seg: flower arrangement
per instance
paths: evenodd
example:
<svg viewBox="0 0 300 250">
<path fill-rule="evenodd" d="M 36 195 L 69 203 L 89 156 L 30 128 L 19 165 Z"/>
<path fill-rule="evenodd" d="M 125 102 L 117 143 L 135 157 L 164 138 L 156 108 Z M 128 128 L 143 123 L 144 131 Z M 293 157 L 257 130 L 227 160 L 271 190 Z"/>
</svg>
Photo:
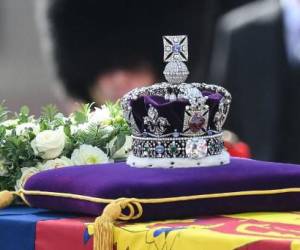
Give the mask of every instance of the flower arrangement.
<svg viewBox="0 0 300 250">
<path fill-rule="evenodd" d="M 123 116 L 121 108 L 118 102 L 105 104 L 100 108 L 93 108 L 93 104 L 85 104 L 81 106 L 79 110 L 67 116 L 60 113 L 54 105 L 49 105 L 42 108 L 41 115 L 37 118 L 31 115 L 28 107 L 23 106 L 18 113 L 14 114 L 8 111 L 4 104 L 0 104 L 0 191 L 5 189 L 10 190 L 14 189 L 19 189 L 29 176 L 38 172 L 50 169 L 75 165 L 81 165 L 101 163 L 105 163 L 122 158 L 124 159 L 131 147 L 131 132 L 129 127 Z"/>
</svg>

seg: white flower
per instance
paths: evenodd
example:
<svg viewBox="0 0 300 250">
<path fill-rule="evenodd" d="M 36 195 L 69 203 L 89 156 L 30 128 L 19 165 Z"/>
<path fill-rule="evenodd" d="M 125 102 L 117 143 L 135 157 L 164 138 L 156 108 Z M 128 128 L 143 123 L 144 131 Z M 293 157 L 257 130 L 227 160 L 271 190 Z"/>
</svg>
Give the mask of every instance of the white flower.
<svg viewBox="0 0 300 250">
<path fill-rule="evenodd" d="M 106 154 L 100 149 L 96 147 L 89 145 L 84 144 L 79 147 L 80 148 L 74 150 L 71 156 L 71 160 L 74 164 L 75 165 L 94 164 L 101 163 L 105 163 L 109 162 L 109 160 Z"/>
<path fill-rule="evenodd" d="M 126 140 L 124 144 L 118 151 L 114 153 L 113 158 L 115 159 L 122 158 L 126 158 L 131 150 L 132 146 L 132 137 L 130 136 L 126 136 Z M 113 146 L 114 142 L 115 141 L 117 137 L 114 137 L 109 143 L 109 148 L 111 148 Z"/>
<path fill-rule="evenodd" d="M 28 129 L 32 129 L 32 131 L 34 134 L 38 134 L 40 130 L 39 125 L 38 125 L 34 123 L 22 123 L 24 124 L 17 125 L 16 128 L 16 135 L 19 136 L 27 132 Z"/>
<path fill-rule="evenodd" d="M 78 132 L 79 128 L 77 125 L 71 125 L 70 128 L 71 135 L 73 135 Z"/>
<path fill-rule="evenodd" d="M 89 123 L 95 123 L 97 124 L 102 123 L 111 119 L 111 115 L 109 110 L 106 105 L 102 105 L 101 108 L 95 108 L 95 111 L 91 112 L 89 116 Z"/>
<path fill-rule="evenodd" d="M 105 133 L 110 134 L 114 129 L 114 127 L 110 125 L 106 125 L 108 126 L 104 126 L 102 131 Z"/>
<path fill-rule="evenodd" d="M 2 126 L 7 127 L 14 127 L 18 125 L 18 119 L 9 119 L 11 120 L 7 120 L 1 123 Z"/>
<path fill-rule="evenodd" d="M 88 123 L 81 123 L 83 124 L 73 125 L 70 126 L 71 132 L 72 135 L 81 130 L 82 131 L 87 131 L 89 127 L 90 124 Z"/>
<path fill-rule="evenodd" d="M 13 135 L 12 134 L 12 130 L 6 129 L 5 134 L 7 136 Z"/>
<path fill-rule="evenodd" d="M 71 125 L 70 127 L 70 131 L 71 135 L 75 134 L 78 130 L 78 127 L 75 125 Z"/>
<path fill-rule="evenodd" d="M 60 119 L 62 119 L 64 122 L 68 120 L 68 118 L 67 118 L 61 113 L 57 113 L 55 116 L 55 118 Z"/>
<path fill-rule="evenodd" d="M 64 156 L 63 157 L 57 158 L 53 160 L 49 160 L 44 163 L 41 167 L 41 170 L 47 170 L 54 169 L 62 167 L 71 166 L 73 165 L 72 161 L 68 158 Z"/>
<path fill-rule="evenodd" d="M 6 166 L 4 164 L 4 160 L 0 160 L 0 176 L 6 176 L 8 173 Z"/>
<path fill-rule="evenodd" d="M 38 155 L 44 159 L 48 160 L 49 159 L 53 159 L 58 157 L 62 152 L 64 148 L 65 144 L 65 135 L 63 129 L 63 127 L 58 128 L 60 129 L 54 130 L 45 130 L 37 134 L 35 138 L 31 143 L 31 147 L 32 147 L 36 155 Z"/>
<path fill-rule="evenodd" d="M 71 134 L 74 134 L 79 131 L 87 131 L 90 126 L 94 124 L 98 125 L 102 125 L 107 124 L 112 118 L 109 110 L 106 105 L 102 105 L 101 108 L 97 108 L 97 106 L 94 111 L 90 113 L 88 117 L 88 121 L 84 123 L 75 125 L 71 125 Z M 72 122 L 75 123 L 74 118 L 75 117 L 71 117 Z"/>
<path fill-rule="evenodd" d="M 41 171 L 40 170 L 40 169 L 36 167 L 23 167 L 25 168 L 21 168 L 22 175 L 20 179 L 18 180 L 17 181 L 15 186 L 15 190 L 19 190 L 24 187 L 26 181 L 33 175 Z"/>
<path fill-rule="evenodd" d="M 103 127 L 101 131 L 103 134 L 102 138 L 103 140 L 106 139 L 111 136 L 111 134 L 114 129 L 114 127 L 110 125 Z"/>
</svg>

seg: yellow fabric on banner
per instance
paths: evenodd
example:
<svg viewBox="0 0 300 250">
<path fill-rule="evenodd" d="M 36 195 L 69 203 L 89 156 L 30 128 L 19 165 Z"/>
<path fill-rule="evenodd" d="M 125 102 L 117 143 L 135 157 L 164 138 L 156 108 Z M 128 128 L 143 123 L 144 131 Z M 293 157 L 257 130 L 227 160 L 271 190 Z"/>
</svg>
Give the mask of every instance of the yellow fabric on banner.
<svg viewBox="0 0 300 250">
<path fill-rule="evenodd" d="M 300 212 L 282 212 L 278 213 L 272 212 L 258 212 L 256 213 L 246 213 L 231 215 L 229 216 L 233 218 L 248 219 L 253 219 L 266 222 L 273 222 L 284 223 L 294 225 L 300 225 Z"/>
<path fill-rule="evenodd" d="M 234 235 L 228 235 L 211 231 L 207 229 L 199 227 L 190 228 L 178 231 L 175 230 L 170 232 L 167 236 L 163 233 L 156 237 L 152 236 L 155 230 L 139 231 L 129 231 L 128 228 L 122 228 L 116 227 L 114 231 L 116 240 L 117 250 L 180 250 L 185 249 L 194 250 L 198 250 L 201 245 L 204 250 L 231 250 L 257 240 L 259 238 L 237 237 Z"/>
<path fill-rule="evenodd" d="M 155 222 L 130 224 L 120 224 L 114 227 L 114 239 L 115 249 L 120 250 L 180 250 L 184 249 L 195 250 L 203 249 L 208 250 L 250 250 L 263 249 L 300 250 L 300 213 L 295 212 L 285 213 L 269 213 L 249 213 L 219 216 L 201 217 L 197 219 Z"/>
</svg>

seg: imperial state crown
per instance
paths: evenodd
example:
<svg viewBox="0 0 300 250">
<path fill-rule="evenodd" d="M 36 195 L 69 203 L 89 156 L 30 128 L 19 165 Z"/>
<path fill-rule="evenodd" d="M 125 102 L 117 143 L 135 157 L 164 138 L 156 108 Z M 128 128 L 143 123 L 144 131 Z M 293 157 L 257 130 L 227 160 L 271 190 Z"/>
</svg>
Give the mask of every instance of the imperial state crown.
<svg viewBox="0 0 300 250">
<path fill-rule="evenodd" d="M 127 93 L 121 100 L 122 107 L 126 118 L 132 129 L 133 146 L 131 155 L 127 159 L 128 164 L 135 167 L 187 167 L 214 166 L 226 164 L 230 161 L 229 155 L 224 148 L 222 133 L 222 128 L 229 111 L 231 100 L 231 95 L 227 90 L 220 86 L 201 83 L 184 83 L 189 73 L 187 66 L 184 62 L 188 60 L 188 45 L 187 36 L 183 35 L 179 36 L 163 36 L 164 54 L 164 61 L 167 62 L 164 72 L 167 82 L 157 83 L 148 87 L 136 88 Z"/>
</svg>

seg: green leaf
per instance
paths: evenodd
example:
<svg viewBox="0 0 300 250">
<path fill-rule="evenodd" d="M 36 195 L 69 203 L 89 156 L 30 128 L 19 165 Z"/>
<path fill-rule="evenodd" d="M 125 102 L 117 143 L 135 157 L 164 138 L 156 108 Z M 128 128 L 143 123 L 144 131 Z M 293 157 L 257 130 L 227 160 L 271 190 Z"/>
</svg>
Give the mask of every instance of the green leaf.
<svg viewBox="0 0 300 250">
<path fill-rule="evenodd" d="M 48 105 L 43 107 L 42 106 L 41 117 L 42 118 L 51 122 L 52 121 L 55 119 L 56 114 L 58 114 L 58 110 L 56 106 L 51 104 Z"/>
<path fill-rule="evenodd" d="M 91 111 L 92 106 L 95 104 L 93 103 L 89 104 L 82 104 L 79 109 L 80 110 L 75 111 L 74 114 L 74 118 L 77 124 L 81 124 L 86 122 L 88 121 L 88 117 Z"/>
<path fill-rule="evenodd" d="M 23 105 L 20 109 L 20 113 L 24 115 L 27 115 L 28 116 L 30 112 L 30 111 L 29 107 L 24 105 L 24 107 Z"/>
<path fill-rule="evenodd" d="M 40 131 L 48 130 L 50 127 L 47 121 L 42 119 L 41 119 L 39 123 L 40 129 Z"/>
<path fill-rule="evenodd" d="M 121 106 L 119 101 L 118 101 L 114 103 L 112 102 L 106 102 L 105 106 L 107 107 L 112 117 L 114 118 L 118 116 L 122 115 L 122 111 Z"/>
<path fill-rule="evenodd" d="M 28 106 L 22 106 L 20 109 L 19 114 L 17 116 L 19 120 L 19 123 L 24 123 L 28 122 L 28 121 L 30 110 Z"/>
<path fill-rule="evenodd" d="M 126 136 L 123 134 L 118 134 L 111 149 L 110 150 L 110 156 L 112 156 L 125 144 L 126 140 Z"/>
<path fill-rule="evenodd" d="M 0 141 L 2 141 L 3 140 L 6 133 L 6 128 L 4 126 L 0 126 Z"/>
<path fill-rule="evenodd" d="M 88 117 L 83 113 L 77 111 L 76 110 L 74 114 L 75 116 L 74 118 L 77 124 L 81 124 L 86 122 L 88 121 Z"/>
<path fill-rule="evenodd" d="M 64 132 L 67 137 L 71 137 L 71 130 L 70 125 L 65 125 L 64 128 Z"/>
<path fill-rule="evenodd" d="M 87 129 L 83 131 L 81 130 L 77 131 L 74 135 L 72 135 L 73 142 L 78 146 L 84 144 L 95 146 L 101 149 L 105 152 L 107 151 L 106 144 L 110 141 L 117 135 L 117 131 L 114 129 L 108 131 L 106 128 L 98 124 L 90 124 L 90 125 Z"/>
<path fill-rule="evenodd" d="M 7 108 L 8 107 L 4 106 L 4 100 L 0 105 L 0 123 L 6 121 L 8 117 L 8 113 L 9 113 Z"/>
</svg>

